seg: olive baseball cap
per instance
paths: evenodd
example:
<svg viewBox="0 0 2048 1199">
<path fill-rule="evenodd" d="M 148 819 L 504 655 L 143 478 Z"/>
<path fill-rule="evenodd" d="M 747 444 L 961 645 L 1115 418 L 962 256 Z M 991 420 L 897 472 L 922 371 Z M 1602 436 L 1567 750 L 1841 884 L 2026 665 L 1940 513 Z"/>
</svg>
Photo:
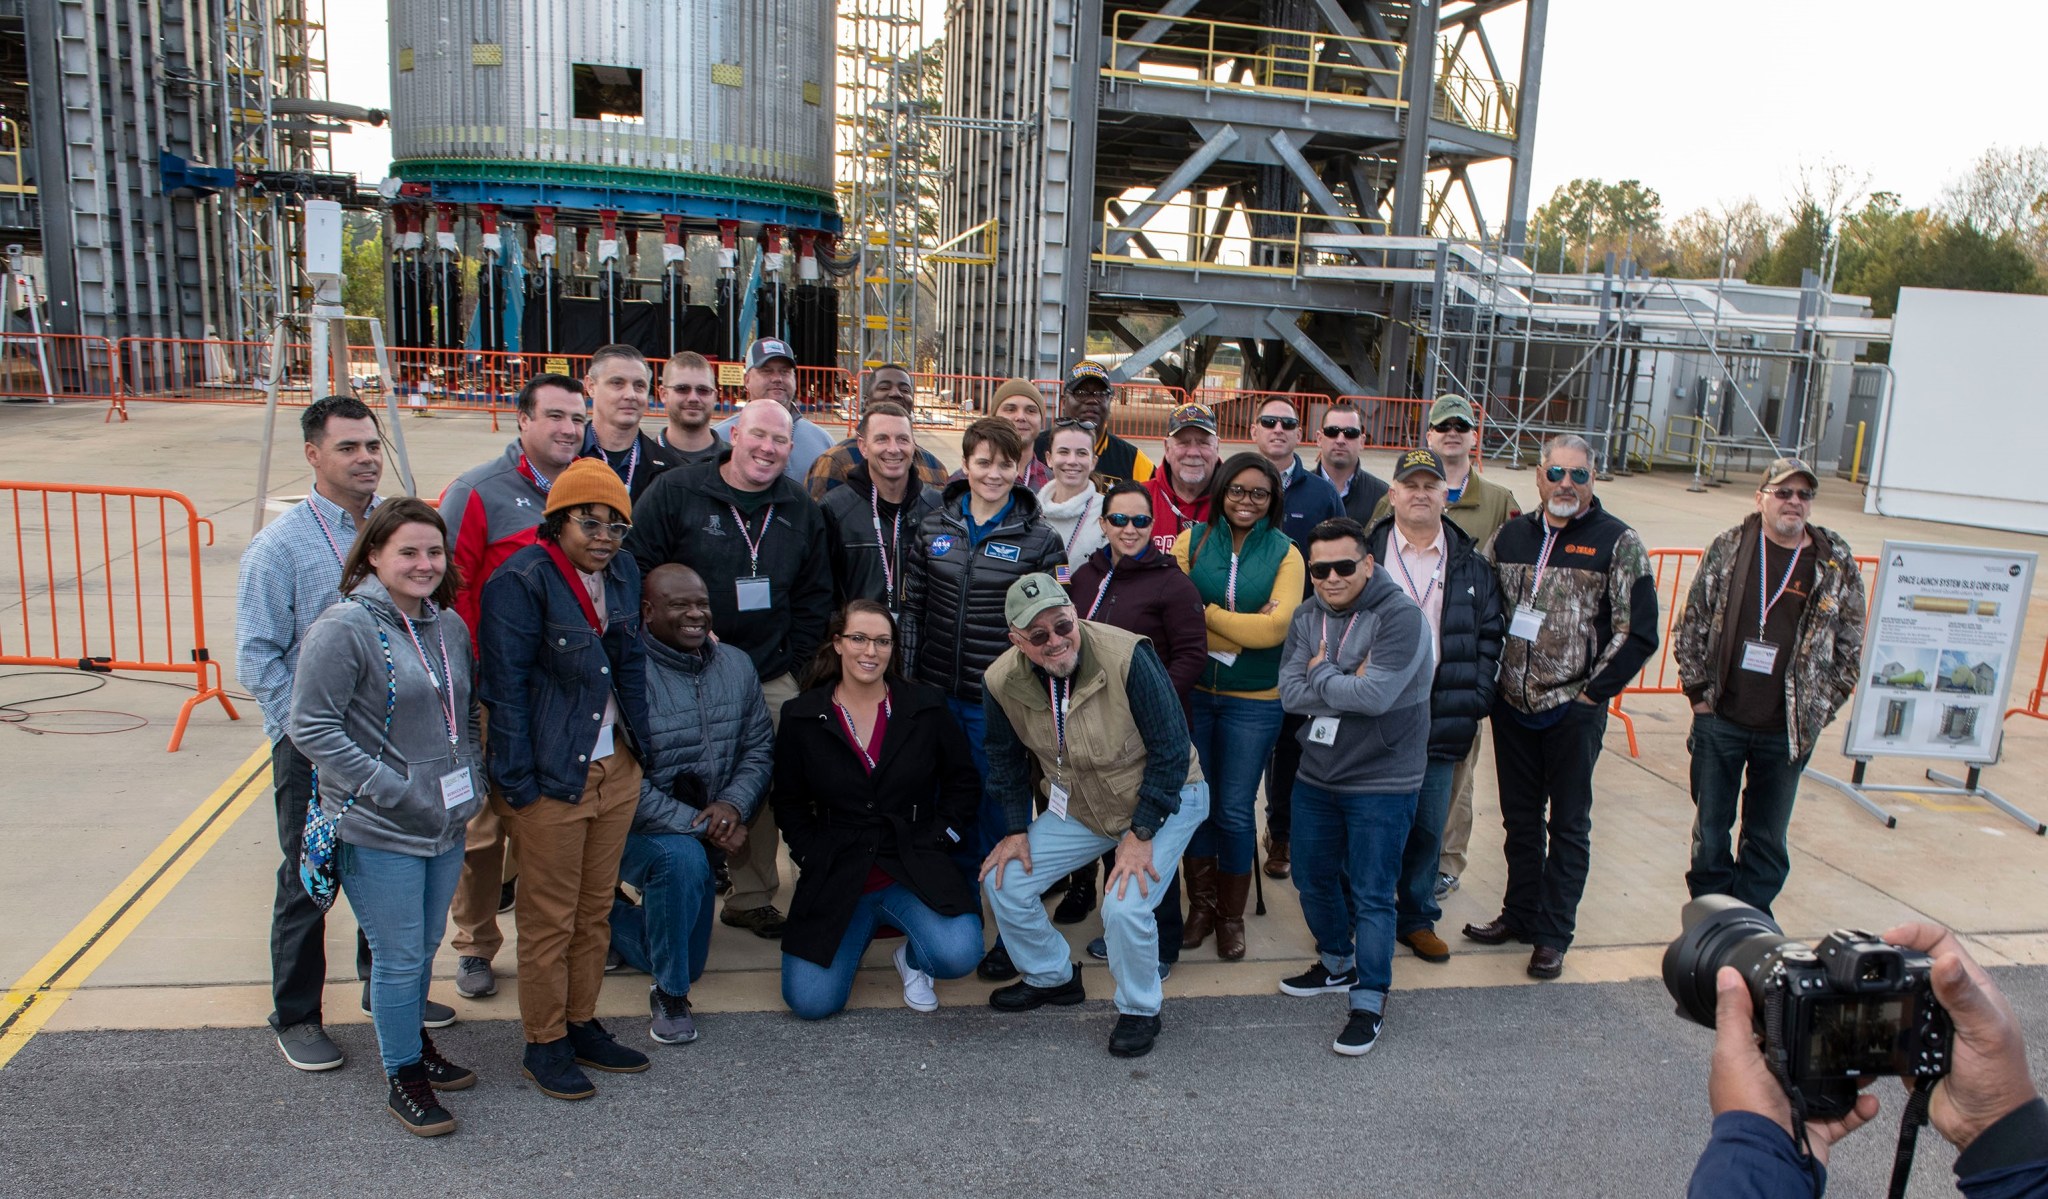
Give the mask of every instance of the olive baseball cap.
<svg viewBox="0 0 2048 1199">
<path fill-rule="evenodd" d="M 1446 393 L 1436 398 L 1429 411 L 1427 422 L 1431 427 L 1449 420 L 1462 420 L 1468 425 L 1476 427 L 1477 421 L 1474 408 L 1470 400 L 1454 393 Z"/>
<path fill-rule="evenodd" d="M 1066 590 L 1052 574 L 1041 572 L 1021 577 L 1008 588 L 1005 601 L 1005 617 L 1010 628 L 1023 628 L 1040 614 L 1048 610 L 1071 605 L 1073 601 Z"/>
</svg>

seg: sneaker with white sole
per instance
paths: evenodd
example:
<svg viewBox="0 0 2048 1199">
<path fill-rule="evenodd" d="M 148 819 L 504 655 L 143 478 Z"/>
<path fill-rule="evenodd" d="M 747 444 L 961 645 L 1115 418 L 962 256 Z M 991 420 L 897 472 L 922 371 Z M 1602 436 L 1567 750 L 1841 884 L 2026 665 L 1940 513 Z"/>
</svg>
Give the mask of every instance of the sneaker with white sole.
<svg viewBox="0 0 2048 1199">
<path fill-rule="evenodd" d="M 1364 1056 L 1374 1048 L 1380 1035 L 1383 1022 L 1383 1014 L 1355 1008 L 1350 1013 L 1346 1025 L 1332 1045 L 1333 1050 L 1340 1055 L 1351 1056 Z"/>
<path fill-rule="evenodd" d="M 904 1002 L 911 1009 L 920 1012 L 936 1011 L 940 1006 L 931 975 L 910 965 L 907 957 L 908 943 L 897 946 L 892 959 L 902 981 Z"/>
<path fill-rule="evenodd" d="M 1301 974 L 1282 979 L 1279 983 L 1279 990 L 1284 994 L 1304 997 L 1348 991 L 1359 981 L 1356 968 L 1340 974 L 1333 974 L 1318 960 Z"/>
<path fill-rule="evenodd" d="M 1434 888 L 1434 899 L 1440 901 L 1460 888 L 1460 880 L 1459 876 L 1446 873 L 1439 873 Z"/>
<path fill-rule="evenodd" d="M 276 1039 L 281 1052 L 289 1064 L 302 1071 L 319 1072 L 338 1068 L 344 1064 L 344 1055 L 326 1034 L 321 1023 L 317 1021 L 306 1021 L 276 1031 Z"/>
<path fill-rule="evenodd" d="M 458 961 L 455 983 L 457 993 L 466 998 L 478 998 L 493 995 L 497 992 L 496 978 L 489 959 L 475 956 L 461 956 Z"/>
<path fill-rule="evenodd" d="M 694 1022 L 687 996 L 671 995 L 657 985 L 650 987 L 650 1038 L 661 1044 L 685 1044 L 695 1041 L 699 1034 Z"/>
</svg>

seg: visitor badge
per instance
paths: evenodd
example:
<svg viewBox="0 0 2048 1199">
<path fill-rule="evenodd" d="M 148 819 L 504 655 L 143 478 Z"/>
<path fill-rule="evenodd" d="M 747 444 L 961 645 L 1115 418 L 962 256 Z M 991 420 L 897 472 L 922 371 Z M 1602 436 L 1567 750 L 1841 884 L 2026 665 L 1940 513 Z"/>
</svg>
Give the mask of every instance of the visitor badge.
<svg viewBox="0 0 2048 1199">
<path fill-rule="evenodd" d="M 1234 664 L 1238 656 L 1235 652 L 1216 650 L 1210 650 L 1207 655 L 1226 667 Z"/>
<path fill-rule="evenodd" d="M 1768 675 L 1773 673 L 1779 648 L 1774 644 L 1754 639 L 1744 640 L 1740 665 L 1742 670 Z"/>
<path fill-rule="evenodd" d="M 736 590 L 737 610 L 741 612 L 768 610 L 772 606 L 771 585 L 768 577 L 743 577 L 736 580 Z"/>
<path fill-rule="evenodd" d="M 1533 642 L 1540 633 L 1545 615 L 1543 611 L 1528 604 L 1521 604 L 1516 607 L 1511 622 L 1509 633 L 1511 637 Z"/>
<path fill-rule="evenodd" d="M 440 785 L 445 809 L 453 809 L 471 800 L 475 794 L 469 768 L 463 767 L 443 775 L 440 780 Z"/>
<path fill-rule="evenodd" d="M 1309 725 L 1307 738 L 1310 743 L 1326 746 L 1334 746 L 1339 725 L 1339 718 L 1332 716 L 1321 716 L 1314 719 Z"/>
<path fill-rule="evenodd" d="M 591 761 L 596 762 L 610 756 L 614 751 L 614 726 L 610 724 L 604 724 L 601 729 L 591 756 Z"/>
<path fill-rule="evenodd" d="M 1063 786 L 1057 783 L 1050 783 L 1049 788 L 1049 796 L 1048 811 L 1053 815 L 1063 820 L 1068 819 L 1069 792 Z"/>
</svg>

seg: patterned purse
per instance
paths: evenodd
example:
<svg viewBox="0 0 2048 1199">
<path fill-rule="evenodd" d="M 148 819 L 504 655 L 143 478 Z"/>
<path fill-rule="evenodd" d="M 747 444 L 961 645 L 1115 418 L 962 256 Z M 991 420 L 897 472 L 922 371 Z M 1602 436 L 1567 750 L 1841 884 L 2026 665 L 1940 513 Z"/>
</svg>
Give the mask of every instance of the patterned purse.
<svg viewBox="0 0 2048 1199">
<path fill-rule="evenodd" d="M 339 820 L 355 802 L 356 794 L 352 793 L 344 799 L 340 816 L 330 818 L 325 814 L 319 799 L 318 771 L 316 766 L 312 773 L 312 792 L 303 829 L 299 876 L 304 890 L 323 912 L 330 910 L 340 891 L 340 881 L 337 861 Z M 395 667 L 389 642 L 383 629 L 376 630 L 387 669 L 387 705 L 382 740 L 374 762 L 380 765 L 389 739 L 396 701 Z"/>
</svg>

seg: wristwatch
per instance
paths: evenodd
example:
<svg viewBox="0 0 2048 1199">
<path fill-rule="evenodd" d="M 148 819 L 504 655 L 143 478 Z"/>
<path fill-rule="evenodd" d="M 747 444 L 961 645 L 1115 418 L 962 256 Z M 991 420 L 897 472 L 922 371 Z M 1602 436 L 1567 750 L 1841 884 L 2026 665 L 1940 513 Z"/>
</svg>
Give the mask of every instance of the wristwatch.
<svg viewBox="0 0 2048 1199">
<path fill-rule="evenodd" d="M 1130 833 L 1141 841 L 1150 842 L 1156 834 L 1156 829 L 1132 825 L 1129 829 Z"/>
</svg>

